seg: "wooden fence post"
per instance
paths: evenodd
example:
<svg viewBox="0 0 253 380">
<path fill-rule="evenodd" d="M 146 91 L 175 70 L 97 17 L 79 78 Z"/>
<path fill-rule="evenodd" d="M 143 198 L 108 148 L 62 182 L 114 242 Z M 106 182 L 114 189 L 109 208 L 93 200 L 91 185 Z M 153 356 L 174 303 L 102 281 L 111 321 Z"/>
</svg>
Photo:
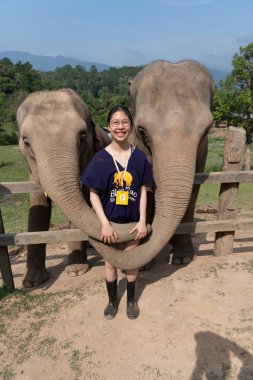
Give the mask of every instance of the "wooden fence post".
<svg viewBox="0 0 253 380">
<path fill-rule="evenodd" d="M 244 129 L 230 126 L 229 129 L 227 138 L 224 147 L 224 152 L 223 171 L 240 171 L 242 167 L 243 150 L 245 145 L 245 140 L 246 134 Z M 219 220 L 235 219 L 237 215 L 237 194 L 239 186 L 239 183 L 232 183 L 226 184 L 222 183 L 220 188 L 218 221 Z M 215 240 L 214 253 L 216 255 L 226 255 L 233 252 L 233 244 L 235 231 L 230 231 L 228 232 L 216 232 Z"/>
<path fill-rule="evenodd" d="M 244 156 L 244 167 L 245 171 L 250 171 L 251 161 L 251 156 L 250 158 L 251 152 L 251 144 L 246 144 Z"/>
<path fill-rule="evenodd" d="M 13 290 L 15 289 L 12 272 L 11 267 L 10 260 L 8 252 L 8 248 L 5 246 L 0 246 L 0 267 L 2 279 L 4 284 L 8 289 Z M 0 208 L 0 233 L 3 234 L 5 233 L 1 210 Z"/>
</svg>

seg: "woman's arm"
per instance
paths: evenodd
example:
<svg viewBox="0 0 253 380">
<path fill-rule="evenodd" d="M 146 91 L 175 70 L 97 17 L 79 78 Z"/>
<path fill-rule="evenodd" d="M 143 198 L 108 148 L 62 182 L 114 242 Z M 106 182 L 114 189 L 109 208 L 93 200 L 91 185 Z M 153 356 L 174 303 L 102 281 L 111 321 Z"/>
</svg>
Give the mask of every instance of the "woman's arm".
<svg viewBox="0 0 253 380">
<path fill-rule="evenodd" d="M 134 240 L 138 240 L 143 238 L 147 235 L 146 216 L 147 196 L 147 190 L 145 185 L 142 185 L 140 191 L 140 210 L 139 208 L 140 217 L 139 221 L 136 225 L 130 232 L 130 233 L 134 233 L 132 232 L 137 231 L 137 234 Z"/>
<path fill-rule="evenodd" d="M 143 221 L 145 224 L 146 226 L 146 216 L 147 198 L 147 189 L 145 185 L 143 185 L 141 186 L 140 201 L 140 221 Z"/>
<path fill-rule="evenodd" d="M 90 200 L 93 207 L 100 221 L 102 227 L 102 231 L 101 240 L 105 243 L 115 243 L 117 238 L 118 238 L 116 231 L 114 230 L 104 212 L 97 190 L 96 190 L 92 188 L 90 190 Z"/>
</svg>

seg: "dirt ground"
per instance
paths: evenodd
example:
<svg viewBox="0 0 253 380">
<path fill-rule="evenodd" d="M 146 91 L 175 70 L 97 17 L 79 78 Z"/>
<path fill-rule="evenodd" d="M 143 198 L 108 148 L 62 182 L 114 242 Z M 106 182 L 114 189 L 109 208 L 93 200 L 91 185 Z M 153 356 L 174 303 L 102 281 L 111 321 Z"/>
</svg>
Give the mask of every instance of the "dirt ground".
<svg viewBox="0 0 253 380">
<path fill-rule="evenodd" d="M 125 277 L 119 270 L 119 288 L 120 302 L 118 314 L 114 320 L 108 321 L 103 318 L 103 312 L 107 299 L 104 282 L 104 273 L 103 262 L 93 249 L 89 249 L 89 259 L 93 267 L 87 274 L 76 278 L 68 277 L 64 269 L 67 258 L 66 244 L 48 245 L 47 258 L 47 265 L 51 278 L 43 287 L 32 290 L 23 290 L 22 285 L 22 276 L 25 270 L 26 257 L 22 255 L 12 256 L 12 266 L 16 288 L 21 290 L 21 302 L 18 304 L 13 301 L 3 300 L 6 308 L 17 307 L 17 314 L 15 318 L 6 312 L 5 328 L 0 349 L 2 378 L 23 380 L 66 379 L 130 379 L 211 380 L 228 379 L 253 380 L 253 237 L 245 232 L 236 235 L 234 253 L 228 256 L 216 257 L 212 255 L 214 234 L 199 234 L 194 236 L 194 243 L 198 256 L 190 265 L 181 267 L 169 264 L 169 245 L 158 255 L 154 266 L 150 271 L 141 272 L 138 283 L 138 301 L 141 313 L 137 320 L 129 320 L 126 315 Z M 34 306 L 31 311 L 26 303 L 27 295 Z"/>
</svg>

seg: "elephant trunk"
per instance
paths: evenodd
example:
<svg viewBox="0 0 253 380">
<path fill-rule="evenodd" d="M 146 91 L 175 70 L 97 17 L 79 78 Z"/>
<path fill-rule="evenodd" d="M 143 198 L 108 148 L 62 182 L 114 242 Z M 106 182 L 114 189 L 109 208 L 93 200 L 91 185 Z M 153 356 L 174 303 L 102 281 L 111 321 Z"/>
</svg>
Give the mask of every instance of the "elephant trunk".
<svg viewBox="0 0 253 380">
<path fill-rule="evenodd" d="M 69 143 L 65 146 L 61 145 L 61 150 L 59 151 L 51 149 L 47 152 L 40 153 L 39 149 L 36 149 L 36 154 L 38 175 L 43 191 L 58 205 L 61 210 L 75 226 L 93 238 L 99 240 L 101 239 L 101 225 L 99 220 L 94 212 L 85 201 L 81 189 L 79 177 L 80 178 L 78 157 L 73 157 L 73 152 L 76 149 L 71 149 Z M 117 231 L 118 237 L 118 242 L 130 241 L 133 238 L 124 227 L 124 225 L 114 223 L 114 226 Z M 62 157 L 61 161 L 59 163 L 59 157 Z M 131 224 L 131 230 L 135 224 Z M 62 151 L 64 151 L 64 155 L 62 155 Z"/>
<path fill-rule="evenodd" d="M 168 242 L 171 238 L 181 221 L 187 208 L 190 198 L 192 190 L 195 172 L 196 152 L 191 152 L 191 159 L 187 158 L 185 148 L 176 151 L 171 147 L 171 151 L 164 156 L 162 160 L 155 156 L 153 156 L 155 180 L 158 185 L 156 192 L 155 201 L 156 206 L 155 213 L 155 217 L 152 226 L 153 231 L 150 240 L 129 252 L 115 252 L 112 248 L 92 240 L 94 247 L 100 252 L 103 257 L 113 265 L 119 268 L 128 270 L 138 268 L 146 264 L 153 259 Z"/>
<path fill-rule="evenodd" d="M 98 220 L 92 210 L 85 201 L 81 189 L 79 178 L 79 169 L 78 158 L 73 156 L 73 150 L 69 146 L 61 147 L 60 151 L 55 150 L 46 153 L 44 152 L 40 155 L 37 149 L 36 154 L 38 175 L 43 191 L 58 205 L 61 210 L 77 227 L 81 229 L 89 235 L 91 235 L 97 239 L 100 239 L 101 233 L 101 228 Z M 63 158 L 59 161 L 59 157 Z M 62 153 L 64 150 L 64 156 Z"/>
</svg>

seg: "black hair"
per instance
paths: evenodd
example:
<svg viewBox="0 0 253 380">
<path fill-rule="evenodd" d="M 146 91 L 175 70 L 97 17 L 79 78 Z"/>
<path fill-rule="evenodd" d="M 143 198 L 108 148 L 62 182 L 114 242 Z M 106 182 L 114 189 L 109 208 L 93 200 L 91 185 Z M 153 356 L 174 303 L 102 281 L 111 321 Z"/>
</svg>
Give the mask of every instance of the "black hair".
<svg viewBox="0 0 253 380">
<path fill-rule="evenodd" d="M 128 117 L 131 123 L 132 126 L 133 124 L 133 120 L 130 110 L 126 107 L 122 105 L 119 104 L 119 105 L 114 106 L 109 112 L 107 118 L 107 124 L 109 124 L 113 114 L 118 111 L 121 111 L 125 113 Z"/>
</svg>

